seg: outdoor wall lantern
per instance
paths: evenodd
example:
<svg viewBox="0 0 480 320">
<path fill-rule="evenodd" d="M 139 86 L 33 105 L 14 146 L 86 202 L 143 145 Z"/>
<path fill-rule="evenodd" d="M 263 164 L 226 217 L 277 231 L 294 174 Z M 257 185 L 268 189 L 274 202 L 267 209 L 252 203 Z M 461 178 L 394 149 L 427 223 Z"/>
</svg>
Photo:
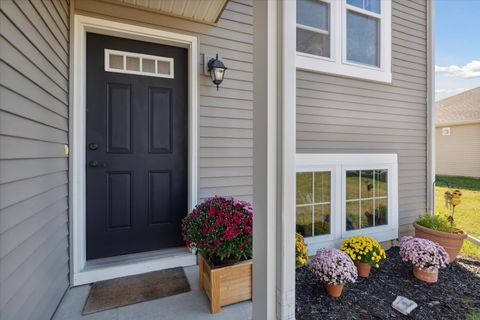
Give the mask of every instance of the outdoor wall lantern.
<svg viewBox="0 0 480 320">
<path fill-rule="evenodd" d="M 225 70 L 227 69 L 221 60 L 218 59 L 218 54 L 216 54 L 216 57 L 209 60 L 208 65 L 208 70 L 210 73 L 212 80 L 212 81 L 217 87 L 217 92 L 219 87 L 219 86 L 222 82 L 224 78 Z"/>
</svg>

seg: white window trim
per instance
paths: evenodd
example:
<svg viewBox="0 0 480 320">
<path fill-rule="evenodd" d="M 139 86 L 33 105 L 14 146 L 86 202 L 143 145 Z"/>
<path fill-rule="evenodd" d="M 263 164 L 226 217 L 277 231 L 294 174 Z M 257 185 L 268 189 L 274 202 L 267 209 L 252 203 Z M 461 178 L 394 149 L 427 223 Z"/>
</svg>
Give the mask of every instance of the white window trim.
<svg viewBox="0 0 480 320">
<path fill-rule="evenodd" d="M 296 172 L 330 172 L 331 185 L 330 192 L 330 207 L 331 212 L 336 212 L 337 208 L 338 201 L 334 197 L 337 193 L 335 189 L 339 183 L 336 183 L 336 169 L 335 165 L 324 165 L 320 164 L 318 165 L 314 165 L 311 163 L 308 165 L 299 165 L 297 162 L 296 168 Z M 335 232 L 332 229 L 333 225 L 330 221 L 330 234 L 328 234 L 305 238 L 305 242 L 309 245 L 312 239 L 316 242 L 319 241 L 333 241 Z M 332 221 L 333 215 L 332 213 L 330 218 Z M 298 154 L 297 157 L 298 160 Z"/>
<path fill-rule="evenodd" d="M 121 51 L 109 49 L 104 50 L 105 61 L 104 66 L 104 70 L 108 72 L 131 74 L 154 77 L 166 78 L 170 79 L 174 79 L 174 59 L 169 57 L 156 56 L 125 51 Z M 110 55 L 114 55 L 123 56 L 123 69 L 111 68 L 110 65 Z M 139 59 L 139 71 L 130 70 L 126 69 L 126 57 L 133 57 Z M 154 60 L 155 62 L 155 73 L 143 71 L 143 59 Z M 158 73 L 158 61 L 169 63 L 169 73 L 167 74 Z"/>
<path fill-rule="evenodd" d="M 381 0 L 382 11 L 380 15 L 358 8 L 346 4 L 346 0 L 330 1 L 320 0 L 330 4 L 330 58 L 327 58 L 301 52 L 297 52 L 296 57 L 296 67 L 302 70 L 313 71 L 369 80 L 386 83 L 391 83 L 392 79 L 391 68 L 391 0 Z M 346 58 L 346 14 L 347 8 L 351 10 L 372 16 L 380 17 L 380 67 L 369 66 L 349 61 Z"/>
<path fill-rule="evenodd" d="M 296 154 L 296 168 L 297 172 L 325 171 L 331 171 L 331 176 L 332 180 L 331 187 L 331 202 L 330 234 L 305 238 L 309 254 L 312 255 L 320 248 L 325 247 L 339 247 L 344 239 L 352 236 L 365 235 L 370 236 L 380 242 L 396 239 L 398 238 L 398 159 L 397 154 Z M 382 226 L 346 231 L 346 204 L 346 170 L 368 170 L 370 169 L 388 169 L 388 224 Z"/>
</svg>

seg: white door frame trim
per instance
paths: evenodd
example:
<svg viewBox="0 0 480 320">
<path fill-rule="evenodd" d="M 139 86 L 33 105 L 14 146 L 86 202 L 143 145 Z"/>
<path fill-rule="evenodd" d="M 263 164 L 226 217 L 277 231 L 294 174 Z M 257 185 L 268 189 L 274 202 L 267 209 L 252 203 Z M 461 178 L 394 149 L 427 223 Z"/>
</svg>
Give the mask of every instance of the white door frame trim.
<svg viewBox="0 0 480 320">
<path fill-rule="evenodd" d="M 75 286 L 106 278 L 85 269 L 86 263 L 86 163 L 85 147 L 86 119 L 85 113 L 86 94 L 86 33 L 91 32 L 137 40 L 164 44 L 187 48 L 189 52 L 189 159 L 188 167 L 189 173 L 188 192 L 189 211 L 196 205 L 198 193 L 198 58 L 198 42 L 197 37 L 188 35 L 169 32 L 158 29 L 150 28 L 114 21 L 102 19 L 81 15 L 73 15 L 73 39 L 70 49 L 71 54 L 70 83 L 70 104 L 69 119 L 70 129 L 69 138 L 71 149 L 69 161 L 69 194 L 70 254 L 70 270 L 71 284 Z M 160 261 L 147 261 L 143 263 L 137 263 L 135 268 L 126 268 L 125 275 L 120 272 L 115 273 L 114 277 L 152 271 L 152 263 L 157 270 L 170 263 L 157 263 Z M 104 267 L 101 272 L 108 277 L 109 273 Z"/>
</svg>

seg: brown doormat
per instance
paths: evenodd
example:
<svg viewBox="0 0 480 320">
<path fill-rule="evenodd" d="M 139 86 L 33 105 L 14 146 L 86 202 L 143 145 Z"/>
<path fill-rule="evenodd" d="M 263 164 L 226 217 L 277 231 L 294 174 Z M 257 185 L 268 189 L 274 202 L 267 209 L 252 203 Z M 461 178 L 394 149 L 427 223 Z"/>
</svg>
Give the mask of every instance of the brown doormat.
<svg viewBox="0 0 480 320">
<path fill-rule="evenodd" d="M 190 286 L 182 267 L 152 272 L 144 274 L 125 277 L 94 283 L 91 288 L 82 313 L 84 315 L 128 305 L 174 295 L 190 291 Z"/>
</svg>

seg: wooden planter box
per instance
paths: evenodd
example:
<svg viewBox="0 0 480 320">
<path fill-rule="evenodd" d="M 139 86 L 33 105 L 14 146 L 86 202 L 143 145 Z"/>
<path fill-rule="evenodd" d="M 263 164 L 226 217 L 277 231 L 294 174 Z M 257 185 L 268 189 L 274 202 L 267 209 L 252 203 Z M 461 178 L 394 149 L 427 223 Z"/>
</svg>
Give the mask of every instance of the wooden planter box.
<svg viewBox="0 0 480 320">
<path fill-rule="evenodd" d="M 203 289 L 210 300 L 211 312 L 216 313 L 220 311 L 221 307 L 227 305 L 243 301 L 252 299 L 252 260 L 245 261 L 229 266 L 213 268 L 201 254 L 199 254 L 199 280 L 200 288 Z"/>
</svg>

